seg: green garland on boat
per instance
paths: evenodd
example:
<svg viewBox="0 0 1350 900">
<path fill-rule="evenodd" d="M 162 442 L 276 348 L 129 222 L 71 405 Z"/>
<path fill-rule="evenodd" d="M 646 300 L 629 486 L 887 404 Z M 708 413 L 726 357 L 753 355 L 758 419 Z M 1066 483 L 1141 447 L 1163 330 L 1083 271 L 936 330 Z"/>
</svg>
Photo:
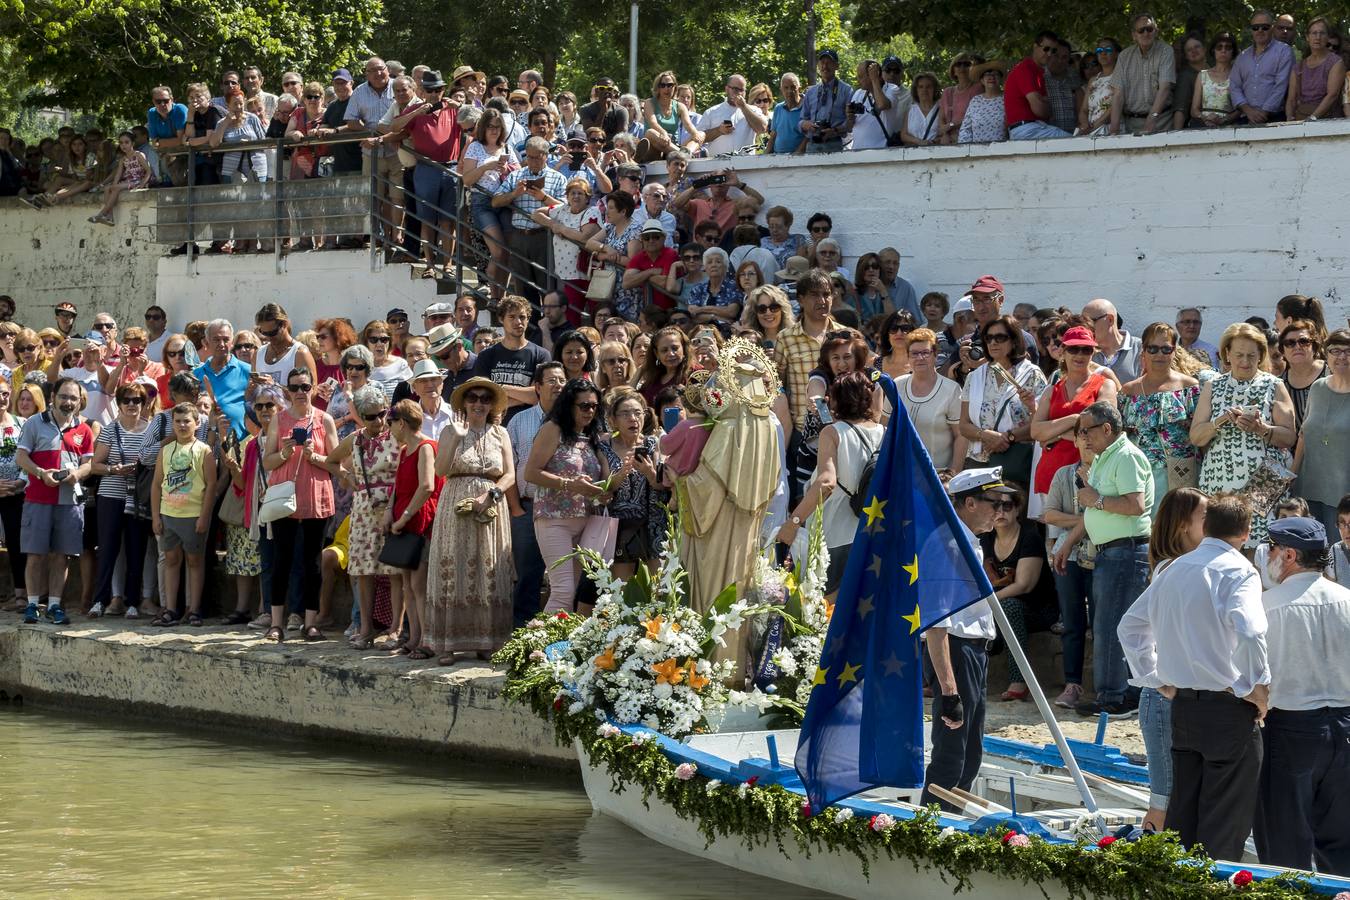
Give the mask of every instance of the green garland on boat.
<svg viewBox="0 0 1350 900">
<path fill-rule="evenodd" d="M 856 816 L 837 807 L 809 816 L 801 797 L 777 785 L 724 784 L 695 773 L 690 765 L 677 766 L 651 741 L 634 738 L 596 719 L 593 711 L 568 712 L 572 700 L 543 657 L 544 647 L 567 639 L 582 619 L 561 614 L 518 630 L 492 660 L 507 668 L 505 695 L 553 724 L 559 745 L 579 741 L 596 767 L 607 769 L 616 792 L 637 786 L 646 804 L 654 796 L 685 819 L 694 822 L 709 843 L 722 836 L 743 840 L 747 847 L 775 844 L 782 851 L 790 841 L 805 856 L 823 849 L 856 855 L 865 874 L 878 854 L 911 861 L 916 870 L 933 869 L 957 891 L 973 888 L 972 876 L 978 872 L 1035 884 L 1057 880 L 1076 898 L 1172 898 L 1245 897 L 1278 900 L 1319 896 L 1304 876 L 1284 876 L 1242 884 L 1217 877 L 1212 860 L 1188 853 L 1172 834 L 1146 835 L 1136 841 L 1059 844 L 1005 831 L 976 835 L 941 827 L 934 813 L 920 814 L 911 820 Z"/>
</svg>

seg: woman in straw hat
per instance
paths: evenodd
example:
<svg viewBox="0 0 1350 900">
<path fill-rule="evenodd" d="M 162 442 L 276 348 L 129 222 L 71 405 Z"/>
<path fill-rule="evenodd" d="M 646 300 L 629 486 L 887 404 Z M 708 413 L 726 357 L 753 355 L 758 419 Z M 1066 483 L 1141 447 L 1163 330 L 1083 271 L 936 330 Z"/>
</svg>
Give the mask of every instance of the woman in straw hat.
<svg viewBox="0 0 1350 900">
<path fill-rule="evenodd" d="M 982 87 L 982 93 L 971 98 L 959 130 L 958 143 L 1003 141 L 1007 138 L 1006 119 L 1003 94 L 1003 81 L 1007 67 L 1005 62 L 996 60 L 973 67 L 972 76 Z"/>
<path fill-rule="evenodd" d="M 431 537 L 424 638 L 425 644 L 440 655 L 440 665 L 453 665 L 456 653 L 473 654 L 484 660 L 507 640 L 512 630 L 512 583 L 514 578 L 509 514 L 504 492 L 516 482 L 510 439 L 499 422 L 509 400 L 503 388 L 485 377 L 473 377 L 456 388 L 451 398 L 453 419 L 443 432 L 436 458 L 436 474 L 446 478 Z"/>
</svg>

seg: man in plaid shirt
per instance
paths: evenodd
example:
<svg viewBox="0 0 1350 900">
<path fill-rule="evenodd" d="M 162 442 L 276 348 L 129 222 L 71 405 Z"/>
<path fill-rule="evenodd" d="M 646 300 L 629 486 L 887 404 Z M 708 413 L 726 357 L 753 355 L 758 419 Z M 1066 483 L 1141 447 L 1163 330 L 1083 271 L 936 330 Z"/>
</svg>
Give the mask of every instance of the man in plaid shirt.
<svg viewBox="0 0 1350 900">
<path fill-rule="evenodd" d="M 833 299 L 830 278 L 821 270 L 817 268 L 808 271 L 797 283 L 797 294 L 802 316 L 797 323 L 779 333 L 774 353 L 775 361 L 783 374 L 794 428 L 789 442 L 788 457 L 790 467 L 795 458 L 801 430 L 808 412 L 812 407 L 807 391 L 810 372 L 817 367 L 825 334 L 843 328 L 830 314 Z M 802 486 L 794 480 L 792 487 L 793 498 L 799 498 Z"/>
<path fill-rule="evenodd" d="M 525 165 L 503 178 L 492 201 L 493 207 L 512 207 L 511 229 L 508 235 L 508 246 L 517 255 L 511 258 L 512 274 L 522 281 L 520 293 L 536 305 L 543 290 L 547 290 L 549 231 L 532 220 L 531 214 L 539 209 L 563 204 L 566 179 L 559 171 L 548 167 L 549 141 L 534 135 L 525 142 Z"/>
</svg>

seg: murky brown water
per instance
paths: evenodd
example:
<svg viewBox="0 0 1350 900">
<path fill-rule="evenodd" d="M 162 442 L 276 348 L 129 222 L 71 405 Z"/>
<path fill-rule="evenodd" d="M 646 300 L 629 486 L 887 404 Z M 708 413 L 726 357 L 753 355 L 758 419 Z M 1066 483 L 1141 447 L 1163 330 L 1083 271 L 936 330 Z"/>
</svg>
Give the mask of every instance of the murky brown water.
<svg viewBox="0 0 1350 900">
<path fill-rule="evenodd" d="M 241 733 L 237 743 L 198 733 L 0 708 L 0 897 L 445 898 L 604 898 L 719 898 L 772 894 L 776 898 L 819 897 L 671 851 L 607 818 L 594 816 L 578 781 L 436 759 L 333 751 L 325 744 L 258 740 Z"/>
</svg>

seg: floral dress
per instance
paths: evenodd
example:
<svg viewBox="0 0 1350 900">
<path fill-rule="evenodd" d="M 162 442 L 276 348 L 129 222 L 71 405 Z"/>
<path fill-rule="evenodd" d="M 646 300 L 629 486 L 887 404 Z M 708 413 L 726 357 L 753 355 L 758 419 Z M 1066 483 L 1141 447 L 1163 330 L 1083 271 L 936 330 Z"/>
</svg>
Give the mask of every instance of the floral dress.
<svg viewBox="0 0 1350 900">
<path fill-rule="evenodd" d="M 351 516 L 348 573 L 351 577 L 396 574 L 395 568 L 377 562 L 384 540 L 382 518 L 391 498 L 400 455 L 399 445 L 388 430 L 373 438 L 364 433 L 357 435 L 352 453 L 355 488 L 351 492 Z"/>
<path fill-rule="evenodd" d="M 632 288 L 624 288 L 620 285 L 616 290 L 613 300 L 619 315 L 630 321 L 636 322 L 642 307 L 645 293 L 644 287 Z M 638 239 L 640 232 L 640 224 L 630 220 L 629 225 L 620 233 L 616 233 L 613 225 L 605 224 L 603 243 L 621 255 L 627 255 L 627 246 L 630 241 Z"/>
<path fill-rule="evenodd" d="M 710 291 L 710 283 L 705 281 L 693 287 L 688 300 L 688 307 L 721 306 L 744 303 L 744 294 L 729 276 L 722 280 L 718 290 L 715 294 Z"/>
<path fill-rule="evenodd" d="M 1144 451 L 1152 467 L 1155 484 L 1155 509 L 1168 489 L 1167 468 L 1170 460 L 1194 460 L 1200 455 L 1188 436 L 1200 392 L 1200 385 L 1196 384 L 1173 391 L 1162 391 L 1146 395 L 1120 395 L 1118 402 L 1126 433 L 1134 444 Z"/>
<path fill-rule="evenodd" d="M 425 644 L 438 654 L 497 650 L 510 636 L 513 624 L 512 589 L 515 574 L 511 550 L 510 515 L 503 496 L 494 506 L 496 515 L 484 523 L 472 515 L 459 515 L 455 509 L 463 500 L 476 498 L 488 491 L 504 473 L 506 457 L 511 453 L 510 440 L 504 427 L 491 424 L 481 431 L 471 429 L 457 442 L 438 505 L 430 539 L 427 600 L 424 615 Z M 448 428 L 442 440 L 452 440 Z"/>
<path fill-rule="evenodd" d="M 1240 491 L 1245 489 L 1265 458 L 1288 467 L 1291 461 L 1288 451 L 1270 445 L 1258 435 L 1241 430 L 1235 424 L 1227 423 L 1219 428 L 1206 450 L 1200 472 L 1199 488 L 1208 494 L 1224 491 Z M 1254 377 L 1246 381 L 1237 380 L 1231 373 L 1222 375 L 1212 381 L 1211 416 L 1216 417 L 1226 410 L 1238 406 L 1257 406 L 1263 419 L 1270 420 L 1276 386 L 1281 382 L 1277 377 L 1265 372 L 1257 372 Z M 1248 546 L 1254 546 L 1264 541 L 1267 535 L 1267 520 L 1265 515 L 1253 515 Z"/>
<path fill-rule="evenodd" d="M 262 574 L 262 565 L 259 541 L 251 538 L 249 528 L 243 525 L 235 525 L 227 523 L 225 527 L 226 537 L 226 547 L 225 570 L 227 574 L 246 577 L 256 577 Z M 250 445 L 256 445 L 259 436 L 250 435 L 240 444 L 239 453 L 240 464 L 246 479 L 248 471 L 243 462 L 247 457 Z M 227 490 L 234 491 L 232 484 Z"/>
<path fill-rule="evenodd" d="M 660 554 L 666 540 L 668 523 L 666 508 L 671 492 L 653 489 L 645 476 L 635 469 L 617 487 L 608 508 L 608 514 L 620 520 L 615 560 L 619 562 L 634 562 L 654 558 Z M 611 472 L 618 472 L 623 464 L 620 454 L 610 442 L 604 442 L 601 449 L 607 458 Z M 654 464 L 658 456 L 657 438 L 649 435 L 644 437 L 638 446 L 645 448 Z"/>
</svg>

